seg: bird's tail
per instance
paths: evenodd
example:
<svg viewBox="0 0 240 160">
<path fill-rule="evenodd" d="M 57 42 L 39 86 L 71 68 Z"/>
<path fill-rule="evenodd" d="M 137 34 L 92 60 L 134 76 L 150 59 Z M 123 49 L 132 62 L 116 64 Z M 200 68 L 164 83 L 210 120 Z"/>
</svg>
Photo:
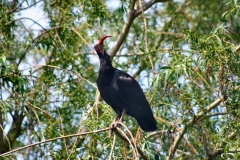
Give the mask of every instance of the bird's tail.
<svg viewBox="0 0 240 160">
<path fill-rule="evenodd" d="M 157 129 L 157 123 L 154 117 L 153 116 L 153 115 L 146 114 L 144 115 L 140 115 L 142 116 L 135 117 L 138 123 L 144 132 L 145 131 L 149 131 L 147 132 L 154 131 Z"/>
</svg>

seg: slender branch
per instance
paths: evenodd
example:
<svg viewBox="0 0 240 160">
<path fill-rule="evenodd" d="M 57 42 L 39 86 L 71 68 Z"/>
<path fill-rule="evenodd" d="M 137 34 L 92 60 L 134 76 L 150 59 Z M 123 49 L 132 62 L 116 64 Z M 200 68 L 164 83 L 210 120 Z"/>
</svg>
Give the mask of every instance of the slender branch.
<svg viewBox="0 0 240 160">
<path fill-rule="evenodd" d="M 136 143 L 131 132 L 129 130 L 126 125 L 125 125 L 121 122 L 117 122 L 120 124 L 126 129 L 129 134 L 131 138 L 135 148 L 137 147 Z"/>
<path fill-rule="evenodd" d="M 208 113 L 213 109 L 217 107 L 220 103 L 226 100 L 226 99 L 223 95 L 217 99 L 211 104 L 203 111 L 196 115 L 196 117 L 192 119 L 189 123 L 193 123 L 193 122 L 198 120 L 205 116 L 206 114 L 207 113 Z"/>
<path fill-rule="evenodd" d="M 75 75 L 80 79 L 84 80 L 85 81 L 91 85 L 95 88 L 97 88 L 96 85 L 86 79 L 79 74 L 75 72 L 65 69 L 55 66 L 51 65 L 34 65 L 36 66 L 32 66 L 21 71 L 27 70 L 33 68 L 38 68 L 32 72 L 35 72 L 36 70 L 40 70 L 38 69 L 45 67 L 49 67 L 64 71 L 71 74 Z"/>
<path fill-rule="evenodd" d="M 4 129 L 2 125 L 0 125 L 1 130 L 4 135 L 7 142 L 7 144 L 10 150 L 11 150 L 11 146 L 10 141 L 7 135 L 7 134 L 4 133 Z M 1 146 L 2 144 L 3 146 L 2 145 L 3 148 L 1 148 L 2 150 L 3 151 L 4 151 L 4 144 L 5 143 L 3 139 Z M 1 152 L 0 154 L 4 153 L 2 152 Z"/>
<path fill-rule="evenodd" d="M 216 91 L 208 82 L 198 71 L 198 67 L 196 68 L 191 68 L 193 71 L 194 72 L 205 82 L 203 83 L 207 83 L 206 84 L 212 91 L 214 93 L 217 95 L 218 95 Z"/>
<path fill-rule="evenodd" d="M 135 160 L 137 157 L 138 156 L 135 148 L 136 148 L 134 144 L 134 142 L 132 142 L 122 130 L 118 128 L 117 129 L 116 127 L 117 131 L 121 132 L 121 134 L 123 134 L 125 138 L 132 148 L 135 159 L 134 157 Z"/>
<path fill-rule="evenodd" d="M 14 12 L 19 12 L 23 10 L 26 10 L 34 6 L 37 4 L 43 1 L 43 0 L 38 1 L 28 6 L 28 7 L 20 8 L 21 4 L 17 7 L 9 11 L 7 11 L 7 14 L 10 14 Z M 24 2 L 24 1 L 23 1 Z M 20 8 L 20 9 L 19 8 Z M 18 9 L 19 9 L 19 10 Z"/>
<path fill-rule="evenodd" d="M 18 148 L 10 151 L 3 154 L 0 154 L 0 157 L 6 156 L 15 152 L 31 147 L 41 144 L 42 144 L 53 141 L 61 139 L 69 138 L 74 137 L 85 135 L 92 134 L 100 132 L 102 132 L 110 130 L 110 128 L 104 128 L 106 129 L 102 129 L 88 132 L 81 133 L 68 135 L 54 138 L 50 139 L 40 142 L 35 143 L 33 144 L 27 145 L 23 147 Z"/>
<path fill-rule="evenodd" d="M 126 142 L 129 143 L 129 141 L 122 135 L 116 130 L 115 133 L 117 136 Z M 147 158 L 139 147 L 137 147 L 138 152 L 141 156 L 142 159 L 147 160 L 149 159 Z M 134 143 L 132 142 L 131 142 L 132 144 Z"/>
<path fill-rule="evenodd" d="M 215 150 L 209 153 L 205 159 L 208 160 L 212 159 L 212 158 L 217 156 L 223 153 L 224 151 L 223 147 L 226 143 L 226 141 L 228 141 L 236 137 L 237 136 L 236 132 L 232 132 L 228 137 L 227 135 L 227 139 L 220 144 Z M 239 150 L 235 150 L 238 152 L 239 152 Z"/>
<path fill-rule="evenodd" d="M 149 53 L 148 44 L 148 31 L 147 22 L 145 17 L 143 8 L 142 3 L 142 2 L 143 1 L 139 0 L 140 7 L 142 12 L 143 22 L 144 20 L 145 35 L 144 37 L 145 41 L 145 46 L 148 57 L 152 68 L 152 73 L 155 74 L 156 74 L 153 63 L 151 57 Z"/>
<path fill-rule="evenodd" d="M 166 32 L 160 31 L 156 33 L 167 35 L 173 36 L 179 38 L 183 38 L 184 36 L 184 34 L 177 33 L 171 32 Z"/>
<path fill-rule="evenodd" d="M 234 52 L 238 52 L 240 49 L 240 45 L 238 46 L 234 49 Z"/>
<path fill-rule="evenodd" d="M 14 20 L 7 23 L 8 24 L 9 24 L 15 21 L 19 21 L 23 19 L 31 20 L 31 21 L 39 26 L 43 29 L 43 32 L 38 36 L 34 39 L 32 41 L 33 45 L 37 39 L 38 40 L 42 35 L 44 35 L 46 33 L 48 33 L 48 31 L 58 28 L 62 28 L 58 26 L 56 27 L 54 27 L 48 30 L 46 29 L 41 25 L 37 22 L 30 18 L 26 17 L 22 17 L 18 19 L 14 19 Z M 25 50 L 20 57 L 18 62 L 17 65 L 18 67 L 25 56 L 28 50 L 30 49 L 31 45 L 29 44 L 26 48 Z M 49 37 L 53 39 L 50 33 L 49 36 Z M 27 31 L 28 33 L 28 30 Z"/>
<path fill-rule="evenodd" d="M 0 132 L 0 154 L 2 154 L 4 149 L 4 139 L 3 138 L 4 130 L 2 126 L 3 126 L 3 117 L 2 119 L 3 113 L 1 107 L 0 109 L 0 129 L 1 127 Z"/>
<path fill-rule="evenodd" d="M 227 112 L 216 112 L 218 113 L 213 113 L 205 116 L 205 117 L 200 118 L 199 121 L 203 120 L 205 118 L 209 118 L 214 116 L 225 115 L 231 114 Z"/>
<path fill-rule="evenodd" d="M 83 41 L 89 48 L 92 52 L 92 53 L 96 55 L 96 54 L 92 48 L 89 44 L 82 36 L 76 29 L 72 28 L 70 29 L 75 32 Z"/>
<path fill-rule="evenodd" d="M 180 143 L 181 140 L 187 129 L 187 125 L 184 125 L 184 126 L 179 134 L 175 140 L 173 145 L 170 147 L 168 156 L 167 160 L 169 160 L 173 159 L 173 157 L 175 153 L 179 143 Z"/>
<path fill-rule="evenodd" d="M 180 48 L 176 48 L 172 49 L 173 48 L 162 48 L 160 49 L 152 50 L 148 53 L 159 52 L 165 52 L 176 51 L 180 51 L 192 53 L 191 52 L 190 50 L 185 50 Z M 124 57 L 139 56 L 143 56 L 144 54 L 144 52 L 138 51 L 140 52 L 135 53 L 137 52 L 133 53 L 135 52 L 130 52 L 126 54 L 116 54 L 115 57 Z M 96 53 L 90 52 L 77 52 L 73 54 L 74 56 L 85 55 L 96 55 Z M 58 61 L 59 59 L 57 58 L 55 59 L 54 60 L 54 61 Z M 175 54 L 173 53 L 168 53 L 171 54 Z"/>
<path fill-rule="evenodd" d="M 67 160 L 71 159 L 71 155 L 73 154 L 75 150 L 74 149 L 76 146 L 78 141 L 78 137 L 77 137 L 74 142 L 73 145 L 73 146 L 69 154 L 68 153 L 68 157 Z M 83 117 L 84 117 L 83 115 L 79 122 L 79 126 L 78 124 L 79 127 L 78 132 L 79 134 L 82 130 L 82 126 L 81 128 L 83 121 Z M 66 150 L 67 152 L 67 147 Z"/>
<path fill-rule="evenodd" d="M 127 20 L 124 25 L 122 30 L 119 35 L 113 48 L 112 49 L 109 54 L 111 57 L 112 58 L 114 57 L 121 46 L 123 42 L 127 36 L 127 35 L 129 31 L 133 21 L 136 17 L 134 12 L 135 12 L 134 8 L 136 1 L 137 0 L 132 0 L 130 8 L 129 13 Z"/>
<path fill-rule="evenodd" d="M 208 106 L 205 110 L 205 111 L 200 112 L 200 113 L 193 117 L 190 121 L 186 123 L 179 134 L 175 140 L 173 144 L 169 150 L 169 152 L 167 160 L 169 160 L 173 159 L 173 157 L 180 142 L 187 129 L 188 126 L 198 121 L 213 109 L 217 107 L 220 103 L 226 100 L 227 99 L 223 96 L 221 96 Z"/>
<path fill-rule="evenodd" d="M 159 131 L 155 131 L 150 133 L 145 137 L 147 138 L 157 135 L 164 134 L 162 133 L 167 133 L 169 131 L 167 130 L 161 130 Z"/>
<path fill-rule="evenodd" d="M 110 154 L 109 156 L 109 160 L 113 159 L 112 158 L 113 152 L 115 146 L 116 138 L 116 134 L 114 134 L 113 141 Z"/>
</svg>

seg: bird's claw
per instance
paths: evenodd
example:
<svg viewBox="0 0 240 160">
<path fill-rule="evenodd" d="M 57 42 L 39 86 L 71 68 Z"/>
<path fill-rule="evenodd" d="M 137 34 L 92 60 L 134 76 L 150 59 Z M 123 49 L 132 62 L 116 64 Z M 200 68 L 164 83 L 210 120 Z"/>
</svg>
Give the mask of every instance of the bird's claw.
<svg viewBox="0 0 240 160">
<path fill-rule="evenodd" d="M 118 125 L 118 121 L 115 121 L 111 124 L 110 128 L 116 128 Z"/>
<path fill-rule="evenodd" d="M 118 126 L 123 120 L 124 115 L 126 112 L 125 108 L 122 113 L 123 114 L 118 113 L 116 117 L 113 122 L 112 122 L 110 126 L 110 131 L 109 136 L 110 138 L 113 132 L 114 131 L 115 131 Z"/>
<path fill-rule="evenodd" d="M 111 138 L 112 133 L 116 130 L 116 128 L 118 125 L 118 120 L 114 120 L 110 126 L 109 138 L 110 136 Z"/>
</svg>

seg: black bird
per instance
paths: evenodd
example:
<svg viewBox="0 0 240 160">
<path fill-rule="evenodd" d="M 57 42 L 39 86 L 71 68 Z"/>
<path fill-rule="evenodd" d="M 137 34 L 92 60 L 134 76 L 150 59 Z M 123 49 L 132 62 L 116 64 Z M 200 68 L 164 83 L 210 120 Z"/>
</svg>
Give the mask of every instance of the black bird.
<svg viewBox="0 0 240 160">
<path fill-rule="evenodd" d="M 105 102 L 113 108 L 116 113 L 116 117 L 113 122 L 111 126 L 113 128 L 117 127 L 118 121 L 122 121 L 125 113 L 135 118 L 140 126 L 144 131 L 153 131 L 157 129 L 157 123 L 153 115 L 152 111 L 148 102 L 139 84 L 133 77 L 126 73 L 113 67 L 111 62 L 110 57 L 106 52 L 104 48 L 104 44 L 103 43 L 105 39 L 112 36 L 104 36 L 95 44 L 94 48 L 99 56 L 100 62 L 100 66 L 99 75 L 97 81 L 97 85 L 100 92 L 101 97 L 105 100 Z"/>
</svg>

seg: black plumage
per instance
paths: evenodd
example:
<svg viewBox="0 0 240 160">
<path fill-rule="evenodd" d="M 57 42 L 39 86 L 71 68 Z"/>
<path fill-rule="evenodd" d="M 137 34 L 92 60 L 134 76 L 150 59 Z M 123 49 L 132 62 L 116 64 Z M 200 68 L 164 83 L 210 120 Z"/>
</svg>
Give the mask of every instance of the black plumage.
<svg viewBox="0 0 240 160">
<path fill-rule="evenodd" d="M 153 131 L 157 129 L 157 123 L 154 117 L 149 104 L 139 84 L 133 77 L 126 73 L 113 67 L 109 56 L 104 49 L 103 41 L 108 37 L 112 36 L 104 36 L 95 44 L 94 48 L 99 56 L 100 62 L 100 66 L 99 75 L 97 81 L 97 85 L 100 92 L 101 97 L 105 100 L 105 102 L 111 106 L 117 114 L 115 119 L 112 124 L 112 128 L 117 126 L 117 121 L 122 121 L 123 117 L 125 113 L 135 118 L 140 126 L 144 131 Z"/>
</svg>

